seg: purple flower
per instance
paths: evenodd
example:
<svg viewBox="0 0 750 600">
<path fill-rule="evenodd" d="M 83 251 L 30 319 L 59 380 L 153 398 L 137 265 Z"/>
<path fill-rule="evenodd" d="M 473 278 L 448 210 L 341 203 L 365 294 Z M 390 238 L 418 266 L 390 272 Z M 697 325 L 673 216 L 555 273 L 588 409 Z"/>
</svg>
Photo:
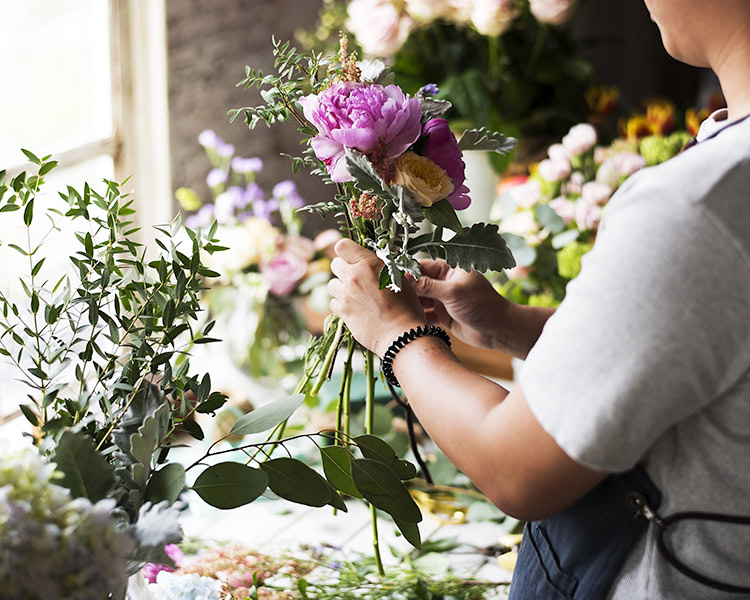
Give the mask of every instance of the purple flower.
<svg viewBox="0 0 750 600">
<path fill-rule="evenodd" d="M 214 206 L 209 204 L 210 205 L 205 205 L 196 213 L 187 217 L 185 221 L 186 226 L 191 229 L 207 228 L 213 219 L 214 213 Z"/>
<path fill-rule="evenodd" d="M 446 171 L 454 186 L 454 190 L 447 198 L 455 210 L 467 209 L 471 201 L 468 195 L 469 190 L 465 184 L 465 164 L 462 158 L 462 153 L 453 134 L 450 130 L 447 119 L 433 118 L 426 122 L 423 128 L 422 135 L 425 143 L 422 154 Z"/>
<path fill-rule="evenodd" d="M 199 134 L 198 139 L 199 143 L 206 148 L 210 148 L 212 149 L 224 143 L 223 141 L 213 130 L 207 129 Z"/>
<path fill-rule="evenodd" d="M 220 168 L 216 168 L 211 170 L 208 174 L 206 178 L 206 182 L 209 187 L 212 188 L 218 187 L 226 182 L 228 178 L 227 172 Z"/>
<path fill-rule="evenodd" d="M 275 185 L 272 194 L 278 201 L 287 200 L 292 208 L 301 208 L 305 203 L 301 196 L 299 195 L 296 184 L 290 180 L 285 180 Z"/>
<path fill-rule="evenodd" d="M 434 96 L 439 94 L 439 89 L 437 85 L 433 83 L 430 83 L 420 88 L 419 93 L 424 96 Z"/>
<path fill-rule="evenodd" d="M 259 199 L 252 203 L 252 213 L 254 217 L 262 218 L 268 221 L 271 221 L 271 215 L 279 209 L 279 203 L 277 199 L 273 198 L 267 200 Z"/>
<path fill-rule="evenodd" d="M 261 271 L 265 279 L 269 286 L 270 293 L 279 296 L 284 296 L 290 294 L 295 288 L 300 280 L 304 277 L 308 266 L 306 261 L 296 254 L 292 252 L 283 251 L 274 256 L 262 266 Z"/>
<path fill-rule="evenodd" d="M 260 172 L 263 168 L 263 163 L 262 159 L 256 157 L 250 158 L 234 157 L 231 162 L 231 168 L 236 172 L 241 174 L 254 173 Z"/>
<path fill-rule="evenodd" d="M 379 159 L 395 159 L 417 140 L 420 134 L 421 110 L 418 99 L 407 97 L 400 88 L 394 85 L 385 86 L 364 84 L 356 82 L 341 82 L 317 95 L 309 95 L 300 99 L 305 116 L 320 132 L 312 140 L 311 145 L 317 157 L 324 162 L 333 181 L 338 182 L 352 181 L 352 176 L 347 172 L 344 147 L 354 149 L 365 154 L 375 153 Z"/>
<path fill-rule="evenodd" d="M 217 154 L 222 158 L 226 158 L 230 157 L 234 154 L 235 150 L 235 146 L 229 143 L 223 142 L 218 144 L 215 149 Z"/>
</svg>

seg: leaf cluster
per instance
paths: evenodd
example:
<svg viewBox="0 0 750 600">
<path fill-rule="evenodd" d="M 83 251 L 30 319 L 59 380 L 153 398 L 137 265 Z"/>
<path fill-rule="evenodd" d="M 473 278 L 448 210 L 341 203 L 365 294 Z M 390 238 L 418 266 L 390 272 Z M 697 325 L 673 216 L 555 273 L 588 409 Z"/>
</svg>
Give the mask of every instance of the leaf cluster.
<svg viewBox="0 0 750 600">
<path fill-rule="evenodd" d="M 0 292 L 0 353 L 15 366 L 18 376 L 31 390 L 20 410 L 33 427 L 34 441 L 63 474 L 63 483 L 76 495 L 95 501 L 105 497 L 114 498 L 130 522 L 135 522 L 145 502 L 175 501 L 184 487 L 184 468 L 166 461 L 178 427 L 198 439 L 204 438 L 200 427 L 191 419 L 195 412 L 213 412 L 223 405 L 226 397 L 211 390 L 210 378 L 192 375 L 188 353 L 192 345 L 214 341 L 209 335 L 214 323 L 202 320 L 199 296 L 206 279 L 217 275 L 203 265 L 202 256 L 219 248 L 214 238 L 215 228 L 204 235 L 183 228 L 179 219 L 156 230 L 157 254 L 150 254 L 138 240 L 132 200 L 115 181 L 106 181 L 102 193 L 85 184 L 81 191 L 69 186 L 46 209 L 37 203 L 44 177 L 57 163 L 24 150 L 37 172 L 19 174 L 6 184 L 6 172 L 0 172 L 0 212 L 5 219 L 21 215 L 27 241 L 25 247 L 8 243 L 3 250 L 22 255 L 29 268 L 17 281 L 21 293 L 10 297 Z M 54 273 L 46 240 L 61 229 L 76 231 L 66 273 Z"/>
</svg>

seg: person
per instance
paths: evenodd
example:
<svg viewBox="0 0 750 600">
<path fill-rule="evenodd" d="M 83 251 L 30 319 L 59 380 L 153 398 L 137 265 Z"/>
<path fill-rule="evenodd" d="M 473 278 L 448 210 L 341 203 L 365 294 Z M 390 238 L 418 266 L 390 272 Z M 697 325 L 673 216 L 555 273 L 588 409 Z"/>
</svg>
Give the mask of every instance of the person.
<svg viewBox="0 0 750 600">
<path fill-rule="evenodd" d="M 338 241 L 329 287 L 331 310 L 345 321 L 355 338 L 382 358 L 396 337 L 419 325 L 436 324 L 471 344 L 502 350 L 525 361 L 510 392 L 462 365 L 439 336 L 422 334 L 405 344 L 393 357 L 392 370 L 424 428 L 446 455 L 503 511 L 528 522 L 510 592 L 512 598 L 653 598 L 676 599 L 750 598 L 750 527 L 722 521 L 724 515 L 750 515 L 750 118 L 750 3 L 746 0 L 644 0 L 670 55 L 691 65 L 712 68 L 720 80 L 728 107 L 704 122 L 695 145 L 664 164 L 643 170 L 629 178 L 609 203 L 593 250 L 584 258 L 582 272 L 568 287 L 566 298 L 556 311 L 513 304 L 497 294 L 482 274 L 450 268 L 442 261 L 423 261 L 422 276 L 398 293 L 377 289 L 381 263 L 373 253 L 349 240 Z M 708 519 L 683 519 L 686 513 L 709 513 Z"/>
</svg>

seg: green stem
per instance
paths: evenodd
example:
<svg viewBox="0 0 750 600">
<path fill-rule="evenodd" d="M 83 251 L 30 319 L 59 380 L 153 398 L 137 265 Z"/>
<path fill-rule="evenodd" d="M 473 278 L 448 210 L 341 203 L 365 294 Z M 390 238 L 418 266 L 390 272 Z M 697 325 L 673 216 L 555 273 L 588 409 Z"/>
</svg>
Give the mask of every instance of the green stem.
<svg viewBox="0 0 750 600">
<path fill-rule="evenodd" d="M 375 390 L 374 357 L 372 351 L 368 350 L 365 353 L 365 373 L 367 378 L 366 397 L 366 416 L 365 427 L 366 433 L 372 435 L 374 423 L 374 403 Z M 371 517 L 373 537 L 373 550 L 377 568 L 380 576 L 384 578 L 385 574 L 380 552 L 377 520 L 377 511 L 374 505 L 370 504 Z"/>
<path fill-rule="evenodd" d="M 344 323 L 339 319 L 337 323 L 337 329 L 329 347 L 319 376 L 310 393 L 311 396 L 316 396 L 324 383 L 329 377 L 331 366 L 336 353 L 344 331 Z"/>
<path fill-rule="evenodd" d="M 354 347 L 353 341 L 350 341 L 348 345 L 347 354 L 343 369 L 341 384 L 338 397 L 337 406 L 337 421 L 336 432 L 344 430 L 344 420 L 345 414 L 348 418 L 348 412 L 346 408 L 348 397 L 347 391 L 350 390 L 352 371 L 352 365 L 351 365 Z M 334 442 L 336 445 L 339 441 L 338 436 L 336 436 Z"/>
</svg>

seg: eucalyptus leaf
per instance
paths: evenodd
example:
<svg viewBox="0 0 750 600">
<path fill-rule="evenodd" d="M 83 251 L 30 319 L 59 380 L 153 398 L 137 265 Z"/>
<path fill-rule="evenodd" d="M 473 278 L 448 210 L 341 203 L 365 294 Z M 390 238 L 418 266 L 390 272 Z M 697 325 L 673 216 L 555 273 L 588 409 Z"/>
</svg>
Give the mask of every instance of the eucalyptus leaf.
<svg viewBox="0 0 750 600">
<path fill-rule="evenodd" d="M 559 249 L 564 247 L 576 241 L 580 235 L 580 231 L 576 229 L 571 229 L 569 230 L 563 231 L 554 236 L 551 243 L 554 249 Z"/>
<path fill-rule="evenodd" d="M 53 460 L 56 464 L 57 470 L 63 474 L 60 484 L 68 489 L 74 497 L 83 497 L 95 502 L 106 497 L 116 482 L 113 467 L 103 455 L 97 452 L 93 440 L 87 436 L 69 431 L 65 431 L 58 442 Z"/>
<path fill-rule="evenodd" d="M 351 462 L 352 458 L 348 450 L 341 446 L 328 446 L 320 448 L 324 472 L 329 482 L 338 490 L 350 496 L 357 498 L 362 498 L 362 495 L 354 484 L 351 473 Z"/>
<path fill-rule="evenodd" d="M 458 142 L 458 147 L 463 151 L 473 150 L 476 151 L 488 151 L 506 154 L 516 148 L 518 142 L 515 138 L 509 137 L 497 132 L 493 132 L 483 126 L 482 128 L 468 130 L 464 131 Z"/>
<path fill-rule="evenodd" d="M 399 458 L 389 444 L 377 436 L 365 434 L 353 438 L 365 458 L 373 459 L 389 467 L 400 479 L 405 480 L 411 479 L 416 476 L 417 471 L 413 464 L 405 460 Z"/>
<path fill-rule="evenodd" d="M 422 518 L 420 510 L 398 476 L 387 466 L 381 462 L 365 458 L 352 460 L 352 478 L 357 488 L 365 498 L 374 506 L 403 521 L 414 523 L 420 522 Z"/>
<path fill-rule="evenodd" d="M 394 522 L 407 541 L 413 545 L 417 549 L 421 549 L 422 545 L 420 532 L 417 523 L 409 522 L 394 518 Z"/>
<path fill-rule="evenodd" d="M 251 412 L 239 418 L 235 423 L 230 431 L 230 435 L 244 435 L 266 431 L 272 429 L 290 417 L 304 401 L 305 395 L 300 393 L 278 400 L 255 409 Z"/>
<path fill-rule="evenodd" d="M 422 210 L 425 217 L 434 225 L 452 230 L 458 234 L 463 234 L 463 226 L 449 200 L 447 198 L 439 201 L 428 207 L 423 207 Z"/>
<path fill-rule="evenodd" d="M 233 462 L 224 462 L 212 466 L 203 471 L 191 488 L 207 503 L 217 508 L 224 509 L 235 508 L 252 502 L 264 492 L 268 484 L 268 477 L 264 471 Z"/>
<path fill-rule="evenodd" d="M 544 227 L 554 234 L 562 231 L 565 227 L 565 222 L 557 213 L 553 208 L 546 204 L 537 204 L 534 208 L 534 213 L 537 221 Z"/>
<path fill-rule="evenodd" d="M 148 482 L 145 492 L 144 499 L 149 502 L 155 503 L 166 501 L 171 504 L 175 502 L 185 487 L 185 469 L 180 463 L 170 463 L 152 475 Z"/>
<path fill-rule="evenodd" d="M 521 267 L 529 267 L 536 261 L 537 255 L 536 249 L 530 246 L 523 237 L 514 234 L 504 233 L 503 236 L 507 243 L 508 247 L 515 259 L 517 265 Z"/>
<path fill-rule="evenodd" d="M 296 459 L 284 457 L 263 462 L 259 467 L 268 475 L 268 487 L 279 496 L 289 501 L 315 507 L 320 507 L 329 503 L 331 499 L 331 490 L 328 483 L 322 476 L 302 462 Z"/>
</svg>

